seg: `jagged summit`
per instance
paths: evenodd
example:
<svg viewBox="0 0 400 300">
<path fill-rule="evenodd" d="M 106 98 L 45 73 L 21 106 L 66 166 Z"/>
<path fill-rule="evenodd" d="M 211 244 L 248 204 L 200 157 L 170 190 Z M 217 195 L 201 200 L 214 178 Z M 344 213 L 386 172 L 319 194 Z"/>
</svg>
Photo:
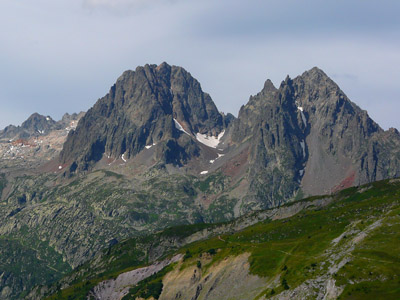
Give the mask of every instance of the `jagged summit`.
<svg viewBox="0 0 400 300">
<path fill-rule="evenodd" d="M 308 77 L 306 76 L 312 77 L 329 78 L 328 76 L 323 70 L 316 66 L 314 66 L 314 67 L 302 73 L 304 74 L 300 75 L 303 77 Z"/>
<path fill-rule="evenodd" d="M 33 113 L 25 122 L 22 123 L 21 128 L 25 129 L 26 130 L 35 132 L 36 131 L 42 134 L 47 131 L 48 131 L 52 129 L 56 123 L 50 116 L 44 116 L 37 113 Z"/>
<path fill-rule="evenodd" d="M 32 136 L 39 136 L 48 134 L 51 131 L 56 129 L 58 125 L 56 121 L 55 121 L 49 116 L 40 115 L 39 113 L 33 113 L 30 117 L 19 126 L 9 125 L 5 129 L 0 131 L 0 139 L 9 139 L 13 138 L 17 139 L 19 138 L 26 139 Z"/>
<path fill-rule="evenodd" d="M 262 90 L 263 93 L 274 92 L 278 91 L 277 90 L 277 89 L 274 85 L 270 79 L 267 79 L 264 84 L 264 86 Z"/>
<path fill-rule="evenodd" d="M 84 112 L 69 114 L 65 113 L 60 121 L 56 121 L 49 115 L 45 116 L 36 112 L 31 115 L 20 126 L 10 125 L 0 131 L 0 140 L 5 139 L 29 139 L 30 137 L 34 137 L 45 136 L 55 130 L 67 129 L 71 126 L 71 122 L 74 123 L 71 127 L 75 127 L 75 123 L 85 114 Z"/>
<path fill-rule="evenodd" d="M 37 113 L 32 114 L 27 120 L 23 122 L 21 126 L 16 126 L 10 125 L 0 132 L 0 161 L 9 167 L 14 166 L 30 169 L 28 166 L 40 166 L 58 156 L 61 150 L 69 131 L 75 128 L 79 119 L 85 114 L 82 112 L 78 114 L 65 114 L 60 121 L 55 121 L 49 116 L 44 116 Z"/>
<path fill-rule="evenodd" d="M 224 129 L 223 115 L 219 113 L 210 96 L 202 91 L 200 84 L 183 68 L 162 63 L 161 65 L 146 65 L 142 67 L 138 67 L 133 71 L 125 71 L 111 88 L 109 93 L 95 104 L 82 119 L 75 131 L 71 133 L 66 142 L 60 156 L 61 162 L 82 170 L 86 170 L 105 155 L 112 158 L 119 158 L 123 155 L 125 160 L 131 158 L 144 149 L 146 145 L 159 145 L 159 159 L 174 163 L 180 164 L 199 153 L 199 149 L 192 139 L 182 134 L 186 132 L 189 136 L 202 135 L 217 137 Z"/>
<path fill-rule="evenodd" d="M 246 197 L 249 207 L 260 201 L 271 201 L 273 206 L 278 205 L 282 199 L 293 197 L 298 192 L 309 195 L 330 193 L 351 186 L 400 175 L 399 152 L 397 148 L 400 144 L 400 139 L 392 132 L 386 133 L 368 116 L 367 112 L 361 109 L 349 99 L 333 80 L 331 80 L 320 68 L 315 67 L 292 80 L 288 75 L 278 89 L 274 89 L 271 83 L 267 81 L 262 91 L 251 98 L 247 104 L 241 108 L 232 137 L 233 142 L 240 144 L 245 142 L 249 145 L 248 168 L 249 189 Z M 392 144 L 388 142 L 387 134 L 393 134 Z"/>
</svg>

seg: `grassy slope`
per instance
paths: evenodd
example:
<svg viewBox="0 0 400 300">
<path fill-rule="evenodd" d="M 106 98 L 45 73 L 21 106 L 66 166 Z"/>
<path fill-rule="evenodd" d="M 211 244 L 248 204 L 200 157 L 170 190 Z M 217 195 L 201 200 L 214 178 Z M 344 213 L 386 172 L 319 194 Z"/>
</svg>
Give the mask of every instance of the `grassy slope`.
<svg viewBox="0 0 400 300">
<path fill-rule="evenodd" d="M 325 275 L 329 266 L 328 259 L 339 260 L 345 257 L 351 257 L 350 262 L 333 274 L 338 286 L 345 287 L 340 299 L 375 299 L 379 296 L 389 299 L 400 299 L 400 208 L 399 204 L 400 183 L 389 183 L 389 180 L 372 184 L 362 192 L 357 187 L 346 190 L 336 195 L 336 201 L 324 209 L 303 211 L 290 218 L 274 221 L 266 220 L 236 233 L 219 236 L 183 247 L 178 251 L 186 254 L 185 266 L 196 264 L 199 256 L 206 252 L 214 253 L 211 263 L 201 266 L 205 274 L 210 266 L 230 255 L 236 255 L 250 251 L 250 269 L 251 273 L 271 279 L 271 284 L 260 296 L 264 295 L 268 297 L 272 294 L 276 295 L 285 290 L 295 288 L 306 280 Z M 82 276 L 79 283 L 50 299 L 61 299 L 66 298 L 79 299 L 78 294 L 74 294 L 78 287 L 86 284 Z M 383 224 L 369 232 L 367 237 L 350 249 L 348 243 L 378 220 Z M 106 268 L 113 271 L 112 278 L 122 272 L 122 266 L 127 270 L 128 264 L 118 264 L 118 258 Z M 123 245 L 118 245 L 114 247 L 119 250 L 122 257 L 127 257 Z M 130 270 L 146 261 L 132 261 Z M 342 238 L 335 246 L 331 241 L 342 234 Z M 96 283 L 105 276 L 92 275 Z M 273 279 L 279 277 L 279 283 L 272 284 Z M 174 234 L 174 229 L 169 229 L 169 234 Z M 146 289 L 145 285 L 141 288 Z"/>
<path fill-rule="evenodd" d="M 212 264 L 227 256 L 247 252 L 251 252 L 250 263 L 250 269 L 253 274 L 273 278 L 280 274 L 281 282 L 285 281 L 290 288 L 294 288 L 306 280 L 314 278 L 327 272 L 326 262 L 329 257 L 324 252 L 332 247 L 332 240 L 346 231 L 350 224 L 357 222 L 357 227 L 355 231 L 365 229 L 376 220 L 383 218 L 383 225 L 372 232 L 361 244 L 357 245 L 351 254 L 354 259 L 348 263 L 334 276 L 339 285 L 347 285 L 341 299 L 376 299 L 377 295 L 384 296 L 389 299 L 400 299 L 400 293 L 400 222 L 400 211 L 399 204 L 400 184 L 389 184 L 385 181 L 372 184 L 372 188 L 362 193 L 358 193 L 356 187 L 345 191 L 338 195 L 338 200 L 328 207 L 317 211 L 304 211 L 291 218 L 271 222 L 267 221 L 255 225 L 235 234 L 222 236 L 188 246 L 181 251 L 189 250 L 195 258 L 203 252 L 213 248 L 220 249 L 214 257 Z M 283 290 L 284 284 L 273 287 L 275 294 Z M 266 289 L 265 294 L 271 293 L 271 289 Z M 338 245 L 338 253 L 344 248 Z M 390 211 L 389 215 L 384 215 Z M 354 283 L 349 285 L 350 281 Z"/>
<path fill-rule="evenodd" d="M 133 270 L 139 267 L 145 266 L 149 264 L 149 255 L 150 250 L 160 246 L 166 254 L 174 250 L 177 250 L 175 246 L 171 245 L 164 246 L 160 245 L 161 241 L 171 240 L 178 241 L 185 238 L 198 231 L 215 226 L 213 225 L 201 224 L 185 225 L 169 228 L 159 233 L 142 237 L 131 238 L 102 251 L 94 260 L 89 261 L 75 269 L 72 273 L 59 283 L 54 285 L 58 292 L 46 299 L 85 299 L 88 292 L 101 281 L 117 277 L 121 273 Z M 69 283 L 70 287 L 61 290 L 60 287 L 63 281 Z M 159 275 L 155 279 L 159 279 Z"/>
</svg>

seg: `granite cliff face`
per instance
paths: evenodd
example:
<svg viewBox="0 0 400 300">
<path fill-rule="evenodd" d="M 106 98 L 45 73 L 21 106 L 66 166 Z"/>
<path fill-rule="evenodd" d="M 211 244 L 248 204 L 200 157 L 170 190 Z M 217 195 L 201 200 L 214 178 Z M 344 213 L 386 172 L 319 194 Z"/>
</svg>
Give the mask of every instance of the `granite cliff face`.
<svg viewBox="0 0 400 300">
<path fill-rule="evenodd" d="M 249 147 L 247 179 L 249 183 L 244 202 L 246 209 L 279 205 L 298 195 L 313 195 L 330 193 L 351 186 L 388 178 L 400 176 L 400 134 L 394 129 L 384 131 L 362 110 L 348 99 L 344 93 L 324 72 L 316 67 L 291 80 L 288 76 L 277 90 L 269 80 L 260 93 L 250 98 L 249 102 L 241 108 L 238 118 L 233 125 L 232 142 L 236 144 L 248 143 Z"/>
<path fill-rule="evenodd" d="M 125 71 L 107 95 L 96 103 L 87 113 L 74 132 L 69 135 L 60 156 L 61 162 L 71 165 L 71 171 L 77 170 L 87 170 L 105 155 L 109 158 L 117 158 L 121 157 L 125 160 L 135 156 L 148 145 L 162 144 L 159 160 L 167 163 L 182 164 L 192 157 L 199 155 L 198 146 L 187 136 L 199 133 L 211 136 L 218 136 L 224 129 L 223 117 L 218 111 L 210 96 L 202 91 L 199 83 L 187 72 L 183 68 L 172 66 L 165 63 L 158 66 L 150 65 L 139 67 L 134 71 Z"/>
</svg>

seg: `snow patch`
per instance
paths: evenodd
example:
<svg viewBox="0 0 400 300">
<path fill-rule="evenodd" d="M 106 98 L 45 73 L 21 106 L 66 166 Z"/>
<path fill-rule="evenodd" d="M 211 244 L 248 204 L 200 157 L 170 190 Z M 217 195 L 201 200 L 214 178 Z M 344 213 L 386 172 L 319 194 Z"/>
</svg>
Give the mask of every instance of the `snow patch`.
<svg viewBox="0 0 400 300">
<path fill-rule="evenodd" d="M 208 171 L 203 171 L 199 173 L 202 175 L 208 174 Z"/>
<path fill-rule="evenodd" d="M 154 143 L 151 145 L 146 145 L 145 147 L 146 149 L 150 149 L 151 147 L 157 145 Z"/>
<path fill-rule="evenodd" d="M 217 153 L 218 157 L 214 159 L 209 161 L 212 165 L 217 159 L 219 159 L 221 157 L 222 157 L 226 154 L 223 154 Z"/>
<path fill-rule="evenodd" d="M 179 130 L 189 135 L 189 136 L 192 135 L 188 133 L 175 118 L 173 119 L 175 123 L 175 127 Z"/>
<path fill-rule="evenodd" d="M 303 107 L 299 106 L 297 107 L 301 114 L 302 120 L 306 128 L 307 124 L 307 120 L 305 116 L 303 110 L 304 112 Z"/>
<path fill-rule="evenodd" d="M 305 144 L 304 140 L 303 139 L 300 143 L 301 147 L 302 147 L 303 155 L 304 159 L 306 157 Z"/>
<path fill-rule="evenodd" d="M 305 170 L 303 169 L 299 171 L 299 175 L 302 176 L 303 176 Z"/>
<path fill-rule="evenodd" d="M 225 130 L 218 135 L 218 137 L 210 136 L 204 135 L 206 134 L 196 133 L 196 139 L 203 144 L 207 146 L 212 148 L 216 148 L 220 142 L 221 138 L 224 136 Z"/>
</svg>

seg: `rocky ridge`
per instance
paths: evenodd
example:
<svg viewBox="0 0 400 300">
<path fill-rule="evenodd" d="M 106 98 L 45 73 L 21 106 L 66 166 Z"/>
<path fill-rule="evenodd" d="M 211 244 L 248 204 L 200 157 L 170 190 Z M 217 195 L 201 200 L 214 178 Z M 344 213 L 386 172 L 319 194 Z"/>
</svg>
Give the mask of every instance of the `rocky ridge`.
<svg viewBox="0 0 400 300">
<path fill-rule="evenodd" d="M 45 116 L 34 113 L 20 126 L 11 125 L 0 131 L 0 153 L 1 165 L 7 164 L 8 165 L 13 164 L 18 167 L 18 165 L 23 168 L 28 169 L 31 162 L 37 165 L 55 158 L 60 153 L 67 136 L 70 131 L 75 129 L 80 119 L 85 114 L 82 112 L 78 114 L 65 114 L 62 119 L 56 122 L 49 116 Z"/>
<path fill-rule="evenodd" d="M 148 65 L 124 73 L 106 96 L 98 101 L 68 138 L 60 155 L 60 165 L 66 165 L 65 173 L 85 171 L 98 167 L 103 168 L 119 162 L 124 164 L 131 160 L 142 166 L 143 172 L 157 164 L 180 167 L 178 172 L 206 176 L 220 172 L 226 178 L 216 198 L 227 197 L 232 204 L 231 215 L 237 216 L 251 210 L 277 206 L 290 200 L 304 196 L 329 193 L 351 186 L 398 176 L 400 171 L 400 135 L 396 129 L 384 131 L 362 110 L 348 99 L 344 92 L 320 69 L 314 68 L 293 79 L 287 77 L 277 89 L 268 79 L 261 92 L 251 97 L 248 103 L 241 108 L 237 119 L 230 115 L 226 116 L 219 112 L 209 96 L 201 90 L 200 84 L 184 69 L 164 63 L 158 66 Z M 207 208 L 211 202 L 215 202 L 215 197 L 202 194 L 198 199 L 200 206 Z M 111 168 L 114 172 L 125 172 L 120 168 Z"/>
<path fill-rule="evenodd" d="M 232 140 L 235 144 L 245 143 L 249 144 L 247 178 L 249 182 L 246 194 L 242 201 L 242 208 L 246 211 L 250 209 L 280 205 L 289 199 L 297 196 L 325 194 L 340 190 L 347 187 L 399 176 L 400 172 L 400 134 L 394 129 L 384 131 L 362 110 L 347 98 L 343 91 L 320 69 L 314 68 L 293 79 L 286 78 L 277 90 L 270 81 L 266 81 L 263 90 L 255 96 L 251 97 L 248 103 L 240 109 L 238 118 L 234 122 Z"/>
<path fill-rule="evenodd" d="M 217 109 L 210 96 L 202 91 L 199 83 L 185 69 L 164 63 L 158 66 L 154 65 L 147 65 L 138 68 L 134 71 L 125 71 L 107 95 L 101 99 L 89 110 L 76 129 L 68 137 L 60 156 L 61 163 L 66 163 L 70 165 L 70 171 L 88 170 L 93 164 L 105 157 L 109 159 L 121 158 L 125 161 L 133 157 L 146 148 L 157 145 L 157 161 L 181 165 L 192 158 L 200 155 L 198 145 L 189 137 L 199 135 L 209 139 L 216 137 L 224 131 L 224 117 Z"/>
</svg>

